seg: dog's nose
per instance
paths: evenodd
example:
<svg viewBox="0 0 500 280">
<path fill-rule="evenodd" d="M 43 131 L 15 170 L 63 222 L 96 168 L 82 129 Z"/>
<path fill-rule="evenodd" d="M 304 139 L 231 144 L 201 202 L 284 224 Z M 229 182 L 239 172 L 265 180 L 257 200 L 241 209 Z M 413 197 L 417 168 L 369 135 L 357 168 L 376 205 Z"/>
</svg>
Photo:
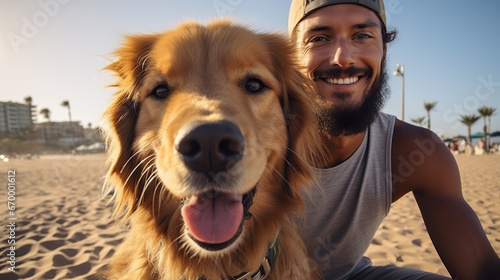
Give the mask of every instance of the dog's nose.
<svg viewBox="0 0 500 280">
<path fill-rule="evenodd" d="M 186 125 L 180 129 L 174 143 L 177 151 L 181 154 L 181 158 L 188 167 L 195 171 L 207 173 L 225 171 L 232 167 L 242 157 L 244 149 L 244 138 L 240 130 L 234 123 L 227 121 L 219 121 L 217 122 L 197 122 Z"/>
</svg>

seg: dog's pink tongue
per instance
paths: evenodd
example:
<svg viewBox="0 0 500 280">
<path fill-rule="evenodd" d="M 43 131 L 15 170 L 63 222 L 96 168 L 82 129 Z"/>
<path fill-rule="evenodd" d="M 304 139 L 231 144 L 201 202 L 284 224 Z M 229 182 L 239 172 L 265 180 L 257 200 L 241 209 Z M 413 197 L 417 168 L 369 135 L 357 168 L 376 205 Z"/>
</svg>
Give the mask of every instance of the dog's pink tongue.
<svg viewBox="0 0 500 280">
<path fill-rule="evenodd" d="M 192 197 L 182 210 L 182 214 L 190 233 L 196 240 L 210 244 L 220 244 L 228 241 L 235 236 L 243 219 L 243 214 L 242 195 L 219 193 L 208 193 Z"/>
</svg>

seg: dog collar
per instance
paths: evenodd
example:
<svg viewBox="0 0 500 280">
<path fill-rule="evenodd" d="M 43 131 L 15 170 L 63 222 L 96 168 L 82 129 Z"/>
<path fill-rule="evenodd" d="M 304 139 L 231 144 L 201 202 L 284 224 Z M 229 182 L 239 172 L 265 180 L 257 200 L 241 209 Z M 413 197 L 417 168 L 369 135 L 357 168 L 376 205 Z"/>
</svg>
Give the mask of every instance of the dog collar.
<svg viewBox="0 0 500 280">
<path fill-rule="evenodd" d="M 245 272 L 237 276 L 225 278 L 224 280 L 262 280 L 266 278 L 270 275 L 273 265 L 274 265 L 277 252 L 277 246 L 278 242 L 277 237 L 273 244 L 268 249 L 266 255 L 260 265 L 257 269 L 251 272 Z M 198 280 L 208 280 L 204 277 L 202 277 Z"/>
<path fill-rule="evenodd" d="M 277 252 L 277 240 L 276 238 L 272 246 L 268 248 L 266 255 L 257 270 L 251 272 L 247 272 L 235 277 L 226 278 L 228 280 L 262 280 L 266 278 L 270 275 L 273 265 L 274 265 Z"/>
</svg>

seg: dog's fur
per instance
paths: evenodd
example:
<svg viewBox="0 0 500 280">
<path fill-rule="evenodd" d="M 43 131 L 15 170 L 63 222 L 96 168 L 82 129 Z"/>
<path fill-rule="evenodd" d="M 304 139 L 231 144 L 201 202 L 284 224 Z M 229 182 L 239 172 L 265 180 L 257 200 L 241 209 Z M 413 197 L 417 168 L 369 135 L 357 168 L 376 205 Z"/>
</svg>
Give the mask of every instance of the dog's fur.
<svg viewBox="0 0 500 280">
<path fill-rule="evenodd" d="M 258 268 L 268 249 L 278 235 L 276 262 L 268 279 L 313 279 L 317 277 L 295 226 L 295 212 L 304 208 L 303 191 L 312 181 L 311 160 L 314 153 L 321 149 L 315 127 L 311 99 L 313 87 L 306 77 L 301 74 L 296 65 L 293 47 L 284 35 L 257 33 L 225 21 L 218 21 L 205 25 L 186 23 L 173 30 L 161 34 L 128 36 L 123 46 L 115 52 L 118 59 L 107 67 L 117 75 L 117 91 L 104 116 L 107 121 L 107 135 L 109 162 L 106 189 L 115 201 L 115 214 L 130 222 L 130 234 L 116 252 L 106 276 L 110 279 L 189 279 L 224 279 Z M 239 195 L 247 193 L 259 184 L 250 211 L 252 217 L 244 220 L 241 233 L 232 244 L 220 250 L 207 250 L 193 241 L 182 214 L 183 200 L 208 190 Z M 244 140 L 242 156 L 221 172 L 199 172 L 187 166 L 178 150 L 178 135 L 193 124 L 217 123 L 222 121 L 230 122 L 240 130 Z M 156 97 L 155 90 L 159 85 L 163 86 Z"/>
</svg>

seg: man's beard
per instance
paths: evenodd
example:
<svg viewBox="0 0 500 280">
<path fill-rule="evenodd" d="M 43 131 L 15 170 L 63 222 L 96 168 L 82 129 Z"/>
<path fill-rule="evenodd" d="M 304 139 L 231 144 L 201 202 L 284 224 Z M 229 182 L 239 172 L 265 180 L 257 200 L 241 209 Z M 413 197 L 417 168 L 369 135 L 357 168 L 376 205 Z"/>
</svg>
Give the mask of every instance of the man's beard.
<svg viewBox="0 0 500 280">
<path fill-rule="evenodd" d="M 321 132 L 328 136 L 333 137 L 344 135 L 347 136 L 358 134 L 366 130 L 376 118 L 390 93 L 387 83 L 388 76 L 386 69 L 382 66 L 383 71 L 375 80 L 368 92 L 364 94 L 363 99 L 360 104 L 343 108 L 336 108 L 330 103 L 326 102 L 318 96 L 315 101 L 317 108 L 316 114 L 318 126 Z M 360 73 L 364 74 L 364 78 L 369 79 L 374 72 L 369 68 L 363 69 L 352 67 L 344 70 L 340 69 L 331 69 L 327 71 L 315 71 L 314 76 L 317 80 L 321 76 L 338 77 L 342 75 L 351 77 Z"/>
</svg>

